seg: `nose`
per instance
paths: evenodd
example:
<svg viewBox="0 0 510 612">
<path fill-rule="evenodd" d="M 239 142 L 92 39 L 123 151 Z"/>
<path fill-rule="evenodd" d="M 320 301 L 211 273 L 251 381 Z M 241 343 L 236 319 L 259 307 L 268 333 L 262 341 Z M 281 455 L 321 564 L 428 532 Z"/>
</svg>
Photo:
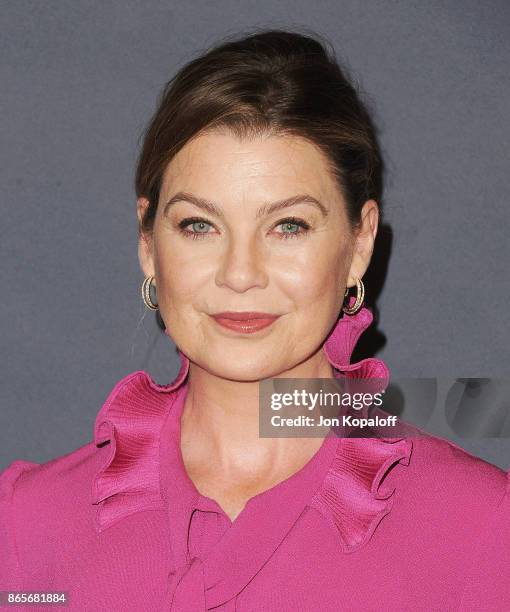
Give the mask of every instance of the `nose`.
<svg viewBox="0 0 510 612">
<path fill-rule="evenodd" d="M 258 243 L 256 237 L 247 238 L 246 235 L 238 235 L 232 238 L 221 255 L 218 263 L 218 267 L 216 275 L 216 284 L 221 287 L 228 287 L 234 291 L 241 293 L 246 291 L 251 288 L 255 287 L 264 288 L 267 284 L 268 278 L 264 259 L 263 246 Z"/>
</svg>

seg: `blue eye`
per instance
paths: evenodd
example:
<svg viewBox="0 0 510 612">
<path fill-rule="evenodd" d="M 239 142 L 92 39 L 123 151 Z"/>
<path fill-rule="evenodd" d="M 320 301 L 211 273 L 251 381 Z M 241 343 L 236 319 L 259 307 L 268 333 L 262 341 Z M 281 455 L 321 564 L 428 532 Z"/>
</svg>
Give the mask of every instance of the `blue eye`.
<svg viewBox="0 0 510 612">
<path fill-rule="evenodd" d="M 281 236 L 278 236 L 282 239 L 296 238 L 305 235 L 310 228 L 309 224 L 303 220 L 293 217 L 289 217 L 278 222 L 277 226 L 283 225 L 287 229 L 298 228 L 302 227 L 304 231 L 277 232 Z"/>
<path fill-rule="evenodd" d="M 182 220 L 178 225 L 181 232 L 184 236 L 194 239 L 201 239 L 210 232 L 201 230 L 207 229 L 207 226 L 212 227 L 205 219 L 198 217 L 190 217 Z M 192 231 L 184 229 L 189 225 L 196 226 L 200 229 Z"/>
<path fill-rule="evenodd" d="M 196 222 L 195 222 L 191 225 L 201 226 L 201 229 L 197 230 L 194 231 L 197 231 L 199 233 L 204 233 L 206 232 L 202 232 L 203 227 L 209 224 L 207 224 L 202 221 L 198 221 Z"/>
</svg>

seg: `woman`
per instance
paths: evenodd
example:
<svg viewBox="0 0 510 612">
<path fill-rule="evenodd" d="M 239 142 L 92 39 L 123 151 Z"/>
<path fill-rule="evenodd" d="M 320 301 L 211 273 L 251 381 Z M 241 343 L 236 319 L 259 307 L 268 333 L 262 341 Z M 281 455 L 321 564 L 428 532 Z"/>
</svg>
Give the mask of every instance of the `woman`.
<svg viewBox="0 0 510 612">
<path fill-rule="evenodd" d="M 16 460 L 0 475 L 0 589 L 21 592 L 65 592 L 71 610 L 173 610 L 177 611 L 510 610 L 509 580 L 510 516 L 509 474 L 440 438 L 259 437 L 259 382 L 270 378 L 389 379 L 389 370 L 381 360 L 370 358 L 351 364 L 351 354 L 361 334 L 372 323 L 372 313 L 364 304 L 363 278 L 371 259 L 380 216 L 382 162 L 373 125 L 359 95 L 333 56 L 314 38 L 285 31 L 264 31 L 219 45 L 187 65 L 168 83 L 145 135 L 136 175 L 140 265 L 145 276 L 141 292 L 147 308 L 158 310 L 168 335 L 177 345 L 182 366 L 174 382 L 158 386 L 146 371 L 134 371 L 116 384 L 96 418 L 93 442 L 42 465 Z"/>
</svg>

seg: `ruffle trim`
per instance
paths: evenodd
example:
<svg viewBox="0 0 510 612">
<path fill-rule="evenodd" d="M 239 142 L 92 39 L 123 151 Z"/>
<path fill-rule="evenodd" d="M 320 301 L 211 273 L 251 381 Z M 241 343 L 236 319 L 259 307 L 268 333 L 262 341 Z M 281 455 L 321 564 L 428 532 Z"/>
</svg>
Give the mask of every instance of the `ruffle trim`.
<svg viewBox="0 0 510 612">
<path fill-rule="evenodd" d="M 175 380 L 169 385 L 158 385 L 147 372 L 140 370 L 132 373 L 120 380 L 113 388 L 96 419 L 94 434 L 96 446 L 100 447 L 109 441 L 109 451 L 105 462 L 95 475 L 92 485 L 92 504 L 97 505 L 95 530 L 100 531 L 131 514 L 143 510 L 164 509 L 164 502 L 161 494 L 159 457 L 160 433 L 168 413 L 176 398 L 177 391 L 186 378 L 189 368 L 189 360 L 181 353 L 181 368 Z"/>
<path fill-rule="evenodd" d="M 356 314 L 350 316 L 345 314 L 337 320 L 335 327 L 325 342 L 323 347 L 328 360 L 340 374 L 344 374 L 346 378 L 357 379 L 376 379 L 378 389 L 386 388 L 390 380 L 390 372 L 384 361 L 376 358 L 366 358 L 355 363 L 351 364 L 350 359 L 353 351 L 361 335 L 373 323 L 373 313 L 366 307 L 362 307 Z M 354 304 L 355 299 L 352 295 L 349 302 L 350 307 Z"/>
<path fill-rule="evenodd" d="M 393 505 L 395 489 L 382 491 L 380 486 L 382 481 L 397 463 L 409 465 L 413 444 L 411 438 L 369 438 L 363 439 L 341 438 L 334 459 L 323 483 L 308 505 L 319 511 L 339 535 L 343 551 L 347 553 L 356 551 L 368 541 L 385 515 L 389 513 Z"/>
</svg>

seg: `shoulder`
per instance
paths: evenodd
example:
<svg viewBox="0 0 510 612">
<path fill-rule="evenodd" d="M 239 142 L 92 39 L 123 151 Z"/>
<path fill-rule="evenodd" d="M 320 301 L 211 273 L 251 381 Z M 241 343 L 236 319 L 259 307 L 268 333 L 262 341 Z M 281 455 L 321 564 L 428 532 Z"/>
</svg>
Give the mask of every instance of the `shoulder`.
<svg viewBox="0 0 510 612">
<path fill-rule="evenodd" d="M 97 468 L 99 456 L 94 443 L 90 442 L 67 454 L 41 464 L 21 459 L 14 460 L 0 474 L 0 554 L 2 558 L 0 565 L 0 591 L 3 587 L 11 589 L 22 582 L 30 568 L 39 568 L 48 565 L 51 560 L 58 557 L 58 546 L 62 538 L 69 538 L 73 532 L 73 524 L 85 525 L 87 520 L 91 521 L 90 488 L 91 476 Z"/>
<path fill-rule="evenodd" d="M 510 608 L 510 470 L 502 469 L 461 448 L 453 442 L 431 436 L 416 441 L 415 482 L 413 486 L 426 486 L 427 496 L 419 496 L 428 518 L 435 510 L 434 531 L 440 540 L 457 541 L 456 546 L 464 551 L 463 558 L 465 578 L 464 587 L 457 610 L 464 612 L 472 610 L 497 611 Z M 417 504 L 415 518 L 419 519 L 419 504 Z"/>
<path fill-rule="evenodd" d="M 90 489 L 84 492 L 83 487 L 98 466 L 98 450 L 94 442 L 91 441 L 77 449 L 44 463 L 39 463 L 18 459 L 10 463 L 7 468 L 0 472 L 0 503 L 12 505 L 19 523 L 25 513 L 36 512 L 40 519 L 47 514 L 53 514 L 56 503 L 63 504 L 68 500 L 74 503 L 82 496 L 87 495 L 90 499 Z"/>
<path fill-rule="evenodd" d="M 108 394 L 95 419 L 93 440 L 73 451 L 41 464 L 19 459 L 12 462 L 0 475 L 0 501 L 12 505 L 18 518 L 17 522 L 25 531 L 29 530 L 29 519 L 35 519 L 34 529 L 40 530 L 41 520 L 51 522 L 68 517 L 76 518 L 79 509 L 91 510 L 91 506 L 119 491 L 125 492 L 139 472 L 147 477 L 144 460 L 150 468 L 157 459 L 158 443 L 160 430 L 187 372 L 187 365 L 184 361 L 177 377 L 170 385 L 158 385 L 146 371 L 138 370 L 130 373 L 118 380 Z"/>
<path fill-rule="evenodd" d="M 40 467 L 40 464 L 25 460 L 18 459 L 11 462 L 4 470 L 0 472 L 0 503 L 9 503 L 12 498 L 13 492 L 17 482 L 24 474 Z"/>
<path fill-rule="evenodd" d="M 395 539 L 407 542 L 409 547 L 416 546 L 416 551 L 433 551 L 435 568 L 445 572 L 461 567 L 463 574 L 463 593 L 459 601 L 458 611 L 478 610 L 493 611 L 510 608 L 510 471 L 499 467 L 469 452 L 450 440 L 424 433 L 411 439 L 412 451 L 409 463 L 404 466 L 397 465 L 387 477 L 397 499 L 392 510 Z"/>
<path fill-rule="evenodd" d="M 467 511 L 468 508 L 490 509 L 495 507 L 502 499 L 508 488 L 509 472 L 473 454 L 451 441 L 441 437 L 428 434 L 413 438 L 412 460 L 409 466 L 409 486 L 425 491 L 430 499 L 435 503 L 439 501 L 446 503 L 461 503 Z"/>
<path fill-rule="evenodd" d="M 84 501 L 91 503 L 92 497 L 92 483 L 96 475 L 110 462 L 115 446 L 105 444 L 121 436 L 123 428 L 130 430 L 135 422 L 144 418 L 148 393 L 145 389 L 155 384 L 145 371 L 136 371 L 128 374 L 116 382 L 111 389 L 96 416 L 92 439 L 81 447 L 43 463 L 37 463 L 21 459 L 17 459 L 0 472 L 0 500 L 28 507 L 31 500 L 37 500 L 37 512 L 44 512 L 47 507 L 52 509 L 58 501 L 59 505 Z"/>
<path fill-rule="evenodd" d="M 448 555 L 469 557 L 485 538 L 486 530 L 505 519 L 495 517 L 502 503 L 509 495 L 509 472 L 471 453 L 449 440 L 423 432 L 409 439 L 413 447 L 408 465 L 397 464 L 387 475 L 383 487 L 385 492 L 394 491 L 394 504 L 390 514 L 395 530 L 395 537 L 403 537 Z"/>
</svg>

